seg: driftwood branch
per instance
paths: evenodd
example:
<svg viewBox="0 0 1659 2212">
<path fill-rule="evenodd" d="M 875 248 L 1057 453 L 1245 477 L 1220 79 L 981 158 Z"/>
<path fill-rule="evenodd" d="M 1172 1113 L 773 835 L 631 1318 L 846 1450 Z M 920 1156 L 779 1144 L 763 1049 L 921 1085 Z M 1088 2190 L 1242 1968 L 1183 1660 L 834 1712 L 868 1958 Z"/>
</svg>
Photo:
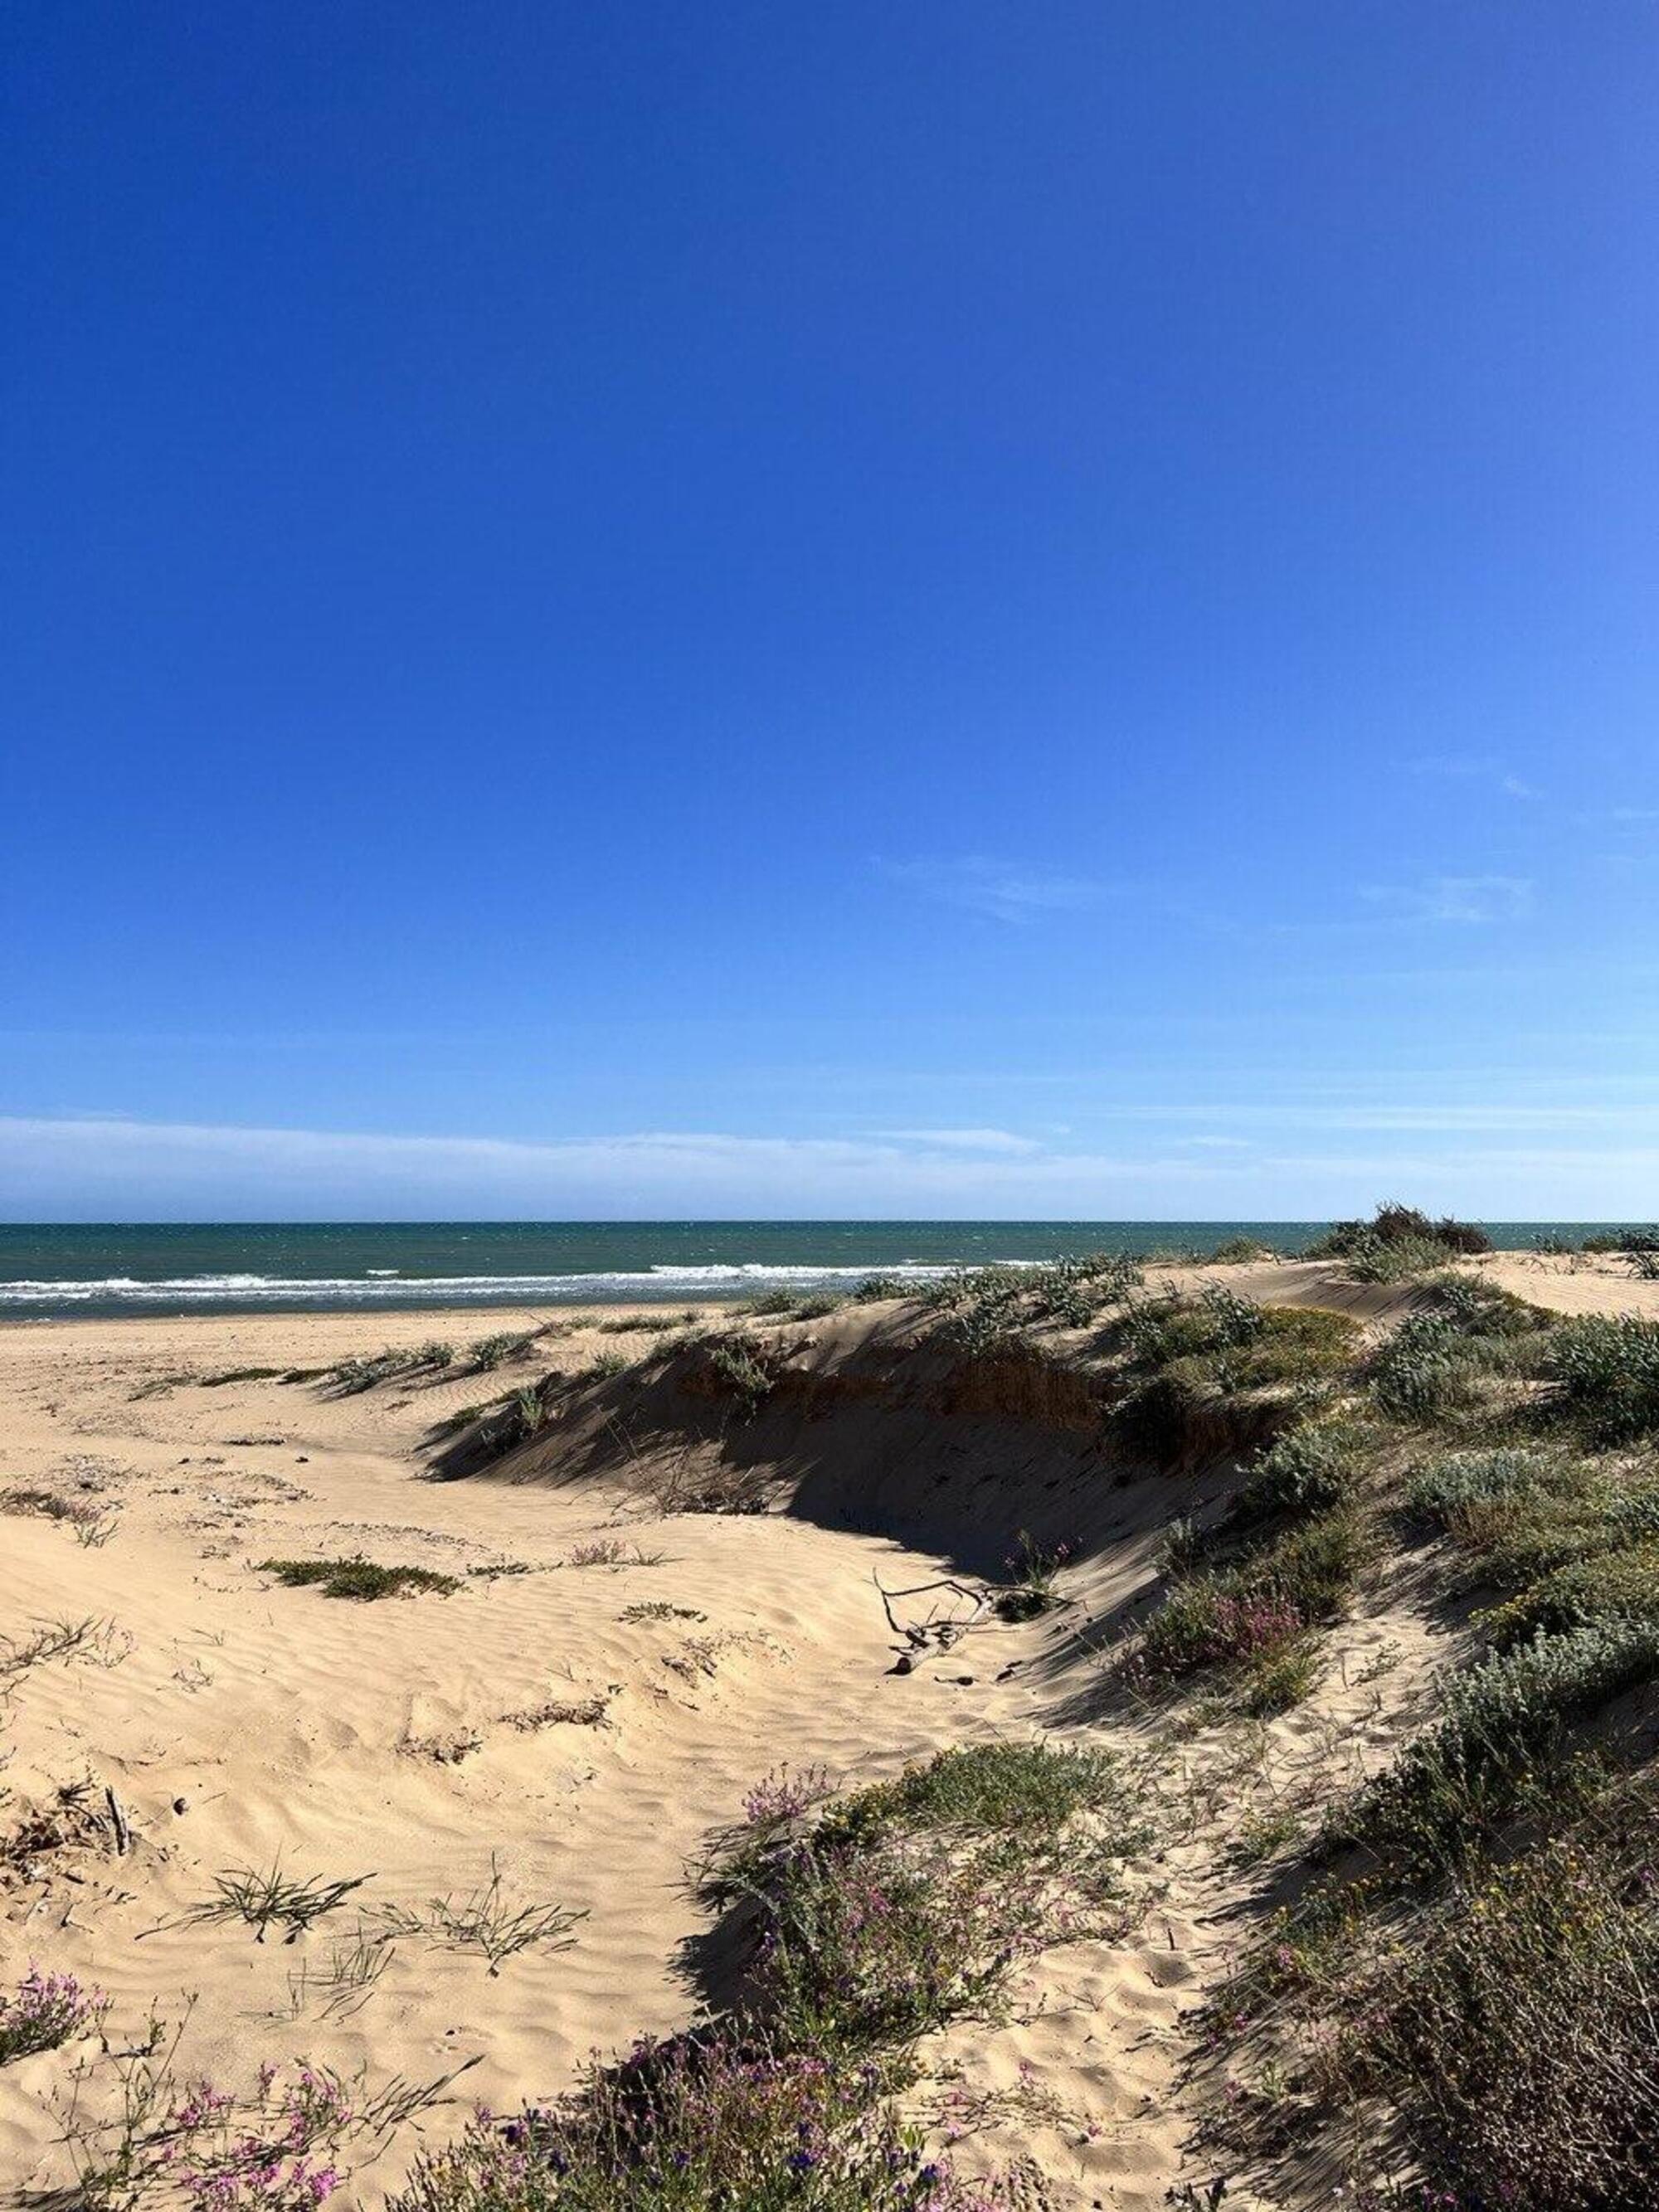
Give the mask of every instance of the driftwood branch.
<svg viewBox="0 0 1659 2212">
<path fill-rule="evenodd" d="M 984 1589 L 948 1577 L 890 1591 L 881 1583 L 878 1573 L 872 1573 L 890 1626 L 895 1634 L 902 1637 L 912 1650 L 921 1650 L 933 1642 L 945 1650 L 975 1624 L 987 1602 Z M 924 1621 L 902 1622 L 894 1612 L 894 1601 L 926 1596 L 945 1591 L 969 1607 L 966 1614 L 953 1611 L 941 1618 L 938 1604 L 931 1607 Z"/>
</svg>

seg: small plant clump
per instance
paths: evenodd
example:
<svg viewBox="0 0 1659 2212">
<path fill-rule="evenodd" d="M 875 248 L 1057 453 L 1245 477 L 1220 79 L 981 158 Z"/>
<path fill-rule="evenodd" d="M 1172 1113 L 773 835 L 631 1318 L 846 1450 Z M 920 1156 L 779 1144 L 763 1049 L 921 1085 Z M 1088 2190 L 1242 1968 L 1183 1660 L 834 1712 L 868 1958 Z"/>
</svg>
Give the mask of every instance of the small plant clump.
<svg viewBox="0 0 1659 2212">
<path fill-rule="evenodd" d="M 1547 1375 L 1556 1386 L 1562 1410 L 1599 1446 L 1615 1445 L 1644 1437 L 1659 1430 L 1659 1322 L 1634 1316 L 1583 1316 L 1565 1322 L 1555 1329 L 1551 1339 Z"/>
<path fill-rule="evenodd" d="M 574 1947 L 572 1930 L 586 1915 L 546 1899 L 516 1905 L 507 1897 L 500 1868 L 492 1856 L 489 1877 L 458 1904 L 448 1895 L 431 1899 L 424 1909 L 386 1908 L 381 1919 L 389 1937 L 423 1936 L 448 1950 L 477 1953 L 486 1960 L 490 1977 L 497 1977 L 505 1960 L 526 1950 L 562 1951 Z"/>
<path fill-rule="evenodd" d="M 109 2002 L 100 1990 L 85 1989 L 71 1973 L 45 1973 L 33 1963 L 15 1991 L 0 1998 L 0 2065 L 58 2048 L 76 2037 L 96 2027 Z"/>
<path fill-rule="evenodd" d="M 737 1400 L 741 1419 L 752 1419 L 776 1386 L 780 1370 L 776 1358 L 739 1340 L 726 1340 L 713 1345 L 709 1356 L 714 1374 L 725 1390 Z"/>
<path fill-rule="evenodd" d="M 1246 1701 L 1260 1711 L 1282 1711 L 1308 1687 L 1313 1663 L 1308 1633 L 1340 1616 L 1371 1549 L 1371 1534 L 1362 1515 L 1343 1504 L 1311 1514 L 1271 1539 L 1257 1543 L 1236 1564 L 1211 1567 L 1181 1577 L 1148 1625 L 1135 1663 L 1138 1671 L 1153 1677 L 1184 1677 L 1215 1669 L 1249 1674 Z"/>
<path fill-rule="evenodd" d="M 467 1364 L 473 1372 L 490 1372 L 503 1365 L 529 1358 L 541 1334 L 541 1330 L 495 1332 L 474 1341 L 467 1354 Z"/>
<path fill-rule="evenodd" d="M 1119 1866 L 1143 1834 L 1132 1788 L 1118 1764 L 1103 1753 L 1051 1751 L 1042 1746 L 988 1745 L 951 1753 L 828 1807 L 804 1825 L 793 1795 L 763 1797 L 705 1880 L 705 1893 L 720 1902 L 744 1896 L 760 1912 L 761 1936 L 752 1970 L 751 2004 L 793 2046 L 849 2053 L 912 2039 L 965 2011 L 995 2012 L 1013 1962 L 1092 1923 L 1116 1893 Z"/>
<path fill-rule="evenodd" d="M 995 1597 L 995 1610 L 1001 1619 L 1012 1622 L 1030 1620 L 1053 1609 L 1061 1602 L 1055 1588 L 1057 1576 L 1073 1554 L 1073 1546 L 1066 1540 L 1047 1546 L 1038 1543 L 1027 1530 L 1020 1530 L 1016 1549 L 1004 1561 L 1008 1583 Z"/>
<path fill-rule="evenodd" d="M 434 1592 L 447 1595 L 461 1587 L 460 1578 L 436 1571 L 410 1565 L 385 1566 L 357 1555 L 343 1559 L 270 1559 L 258 1563 L 256 1571 L 273 1575 L 285 1588 L 318 1587 L 326 1597 L 366 1601 L 417 1592 Z"/>
<path fill-rule="evenodd" d="M 374 1878 L 369 1875 L 330 1881 L 319 1875 L 295 1881 L 284 1876 L 277 1863 L 267 1873 L 248 1869 L 234 1869 L 216 1877 L 214 1895 L 185 1916 L 191 1923 L 207 1924 L 240 1920 L 253 1928 L 256 1942 L 263 1942 L 270 1926 L 284 1929 L 284 1941 L 290 1943 Z"/>
</svg>

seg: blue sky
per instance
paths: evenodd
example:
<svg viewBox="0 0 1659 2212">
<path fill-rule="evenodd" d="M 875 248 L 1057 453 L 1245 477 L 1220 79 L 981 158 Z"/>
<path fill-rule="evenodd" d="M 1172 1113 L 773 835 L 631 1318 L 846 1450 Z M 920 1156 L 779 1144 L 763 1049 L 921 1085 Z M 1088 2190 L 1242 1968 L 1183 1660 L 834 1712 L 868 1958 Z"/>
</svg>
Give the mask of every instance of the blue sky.
<svg viewBox="0 0 1659 2212">
<path fill-rule="evenodd" d="M 1390 1194 L 1501 1218 L 1659 1213 L 1659 18 L 1645 0 L 1203 0 L 488 6 L 50 3 L 8 9 L 3 27 L 4 629 L 0 681 L 0 1208 L 8 1218 L 422 1213 L 1322 1217 Z"/>
</svg>

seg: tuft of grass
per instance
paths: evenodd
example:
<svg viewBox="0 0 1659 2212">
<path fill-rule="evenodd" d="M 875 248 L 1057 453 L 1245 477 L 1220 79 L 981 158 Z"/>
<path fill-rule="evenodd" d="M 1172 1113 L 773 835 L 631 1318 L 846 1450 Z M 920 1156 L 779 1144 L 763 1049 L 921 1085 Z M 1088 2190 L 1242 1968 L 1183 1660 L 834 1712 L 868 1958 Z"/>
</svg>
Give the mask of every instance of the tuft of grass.
<svg viewBox="0 0 1659 2212">
<path fill-rule="evenodd" d="M 431 1899 L 422 1911 L 389 1906 L 381 1916 L 389 1937 L 422 1937 L 447 1950 L 477 1953 L 486 1960 L 490 1977 L 497 1977 L 505 1960 L 526 1950 L 562 1951 L 574 1947 L 571 1930 L 586 1915 L 544 1899 L 515 1905 L 507 1897 L 499 1866 L 492 1856 L 489 1878 L 458 1904 L 448 1895 Z"/>
<path fill-rule="evenodd" d="M 673 1330 L 681 1324 L 679 1320 L 672 1316 L 627 1315 L 599 1322 L 598 1325 L 599 1333 L 609 1334 L 659 1334 Z"/>
<path fill-rule="evenodd" d="M 106 1519 L 105 1509 L 88 1499 L 66 1498 L 55 1492 L 33 1487 L 18 1487 L 0 1493 L 0 1509 L 11 1513 L 41 1516 L 80 1528 L 97 1526 Z"/>
<path fill-rule="evenodd" d="M 563 1563 L 572 1568 L 594 1567 L 648 1566 L 664 1564 L 667 1555 L 661 1553 L 646 1553 L 637 1543 L 630 1544 L 616 1538 L 599 1538 L 574 1545 Z"/>
<path fill-rule="evenodd" d="M 508 1331 L 492 1333 L 474 1341 L 467 1353 L 467 1363 L 472 1372 L 490 1372 L 507 1364 L 529 1358 L 542 1332 L 533 1329 L 526 1331 Z"/>
<path fill-rule="evenodd" d="M 259 1563 L 256 1571 L 271 1574 L 286 1588 L 319 1587 L 326 1597 L 368 1601 L 416 1591 L 438 1592 L 447 1595 L 461 1586 L 459 1577 L 421 1567 L 380 1565 L 359 1555 L 343 1559 L 267 1559 Z"/>
<path fill-rule="evenodd" d="M 274 1925 L 284 1929 L 284 1941 L 290 1943 L 374 1878 L 372 1875 L 330 1881 L 319 1875 L 295 1881 L 283 1875 L 277 1863 L 266 1873 L 247 1869 L 232 1870 L 216 1877 L 214 1895 L 185 1915 L 187 1923 L 210 1924 L 240 1920 L 253 1928 L 257 1942 L 263 1942 L 268 1929 Z"/>
</svg>

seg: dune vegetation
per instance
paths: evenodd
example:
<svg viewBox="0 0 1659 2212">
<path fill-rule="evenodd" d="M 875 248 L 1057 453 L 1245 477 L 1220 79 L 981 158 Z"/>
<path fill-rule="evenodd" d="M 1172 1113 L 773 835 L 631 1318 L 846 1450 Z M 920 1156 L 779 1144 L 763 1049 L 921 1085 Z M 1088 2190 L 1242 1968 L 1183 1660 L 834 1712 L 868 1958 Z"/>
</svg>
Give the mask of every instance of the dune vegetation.
<svg viewBox="0 0 1659 2212">
<path fill-rule="evenodd" d="M 20 2205 L 101 2212 L 297 2212 L 332 2201 L 415 2212 L 973 2212 L 1091 2204 L 1613 2212 L 1659 2203 L 1659 1299 L 1644 1231 L 1598 1251 L 1492 1254 L 1481 1231 L 1389 1205 L 1293 1260 L 1260 1249 L 957 1272 L 922 1291 L 876 1279 L 835 1299 L 775 1293 L 733 1309 L 601 1316 L 353 1351 L 349 1320 L 263 1322 L 216 1366 L 205 1322 L 112 1346 L 88 1331 L 71 1428 L 9 1345 L 18 1440 L 1 1503 L 17 1536 L 0 1681 L 9 1756 L 0 1810 L 0 2142 Z"/>
</svg>

